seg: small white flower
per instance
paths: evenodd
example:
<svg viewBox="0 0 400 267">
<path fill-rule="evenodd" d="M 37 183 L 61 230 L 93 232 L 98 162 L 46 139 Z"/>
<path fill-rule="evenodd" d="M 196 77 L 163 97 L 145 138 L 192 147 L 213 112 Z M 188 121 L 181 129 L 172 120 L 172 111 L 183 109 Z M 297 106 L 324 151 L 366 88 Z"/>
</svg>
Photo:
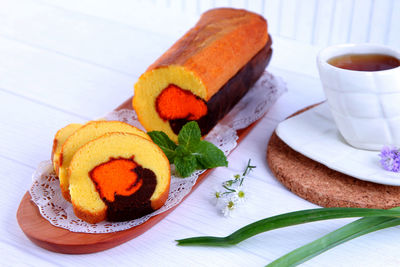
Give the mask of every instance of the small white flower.
<svg viewBox="0 0 400 267">
<path fill-rule="evenodd" d="M 242 177 L 242 175 L 238 174 L 237 174 L 233 176 L 234 180 L 237 181 L 241 179 Z"/>
<path fill-rule="evenodd" d="M 211 201 L 213 205 L 218 205 L 222 200 L 223 196 L 223 192 L 219 190 L 213 190 L 211 193 Z"/>
<path fill-rule="evenodd" d="M 234 181 L 235 180 L 228 180 L 222 183 L 223 188 L 224 187 L 231 187 L 233 185 Z"/>
<path fill-rule="evenodd" d="M 240 186 L 235 189 L 234 198 L 236 198 L 238 203 L 239 204 L 243 204 L 247 199 L 247 194 L 246 190 L 244 190 L 243 186 Z"/>
<path fill-rule="evenodd" d="M 226 217 L 231 216 L 238 206 L 241 206 L 247 200 L 248 196 L 247 191 L 244 187 L 244 181 L 250 171 L 257 167 L 250 164 L 250 158 L 243 174 L 238 174 L 232 175 L 230 179 L 222 183 L 222 187 L 218 189 L 214 189 L 211 194 L 213 203 L 220 212 Z"/>
<path fill-rule="evenodd" d="M 229 198 L 225 203 L 221 211 L 224 216 L 227 217 L 231 217 L 237 206 L 237 203 L 235 198 Z"/>
</svg>

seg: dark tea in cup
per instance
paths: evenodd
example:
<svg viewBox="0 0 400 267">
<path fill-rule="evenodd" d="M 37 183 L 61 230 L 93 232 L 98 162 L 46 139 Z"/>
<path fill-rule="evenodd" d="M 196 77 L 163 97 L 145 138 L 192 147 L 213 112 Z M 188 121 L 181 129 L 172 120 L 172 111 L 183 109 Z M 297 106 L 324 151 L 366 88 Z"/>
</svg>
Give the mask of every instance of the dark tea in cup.
<svg viewBox="0 0 400 267">
<path fill-rule="evenodd" d="M 328 60 L 328 63 L 336 67 L 349 70 L 364 71 L 378 71 L 392 69 L 400 66 L 400 60 L 395 57 L 389 55 L 381 54 L 347 54 L 335 57 Z"/>
</svg>

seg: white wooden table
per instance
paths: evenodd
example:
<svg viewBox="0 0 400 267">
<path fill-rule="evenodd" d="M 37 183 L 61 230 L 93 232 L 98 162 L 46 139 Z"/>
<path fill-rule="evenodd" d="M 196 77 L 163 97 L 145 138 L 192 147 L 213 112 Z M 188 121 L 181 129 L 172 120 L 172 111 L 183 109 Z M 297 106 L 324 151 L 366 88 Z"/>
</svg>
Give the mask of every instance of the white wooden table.
<svg viewBox="0 0 400 267">
<path fill-rule="evenodd" d="M 53 136 L 58 129 L 71 122 L 82 122 L 99 117 L 112 110 L 132 95 L 134 83 L 140 74 L 179 37 L 198 20 L 198 12 L 184 12 L 182 5 L 187 8 L 204 9 L 204 1 L 168 2 L 164 5 L 150 2 L 115 1 L 111 4 L 103 1 L 0 0 L 0 201 L 2 209 L 0 221 L 0 266 L 227 266 L 262 266 L 290 251 L 336 229 L 352 220 L 335 220 L 291 227 L 259 235 L 231 248 L 178 247 L 174 240 L 199 235 L 225 235 L 253 221 L 286 212 L 317 207 L 291 193 L 274 178 L 266 164 L 266 147 L 270 136 L 279 122 L 299 109 L 324 100 L 315 65 L 315 56 L 320 47 L 326 45 L 320 30 L 312 31 L 313 45 L 281 36 L 297 34 L 285 26 L 285 20 L 278 28 L 271 26 L 274 54 L 268 70 L 286 80 L 289 91 L 284 94 L 250 134 L 229 157 L 229 168 L 218 168 L 174 211 L 165 219 L 143 235 L 118 247 L 100 253 L 85 255 L 66 255 L 49 252 L 31 243 L 19 228 L 15 216 L 20 200 L 31 184 L 31 175 L 39 162 L 49 158 Z M 397 227 L 370 234 L 339 246 L 305 263 L 304 266 L 400 266 L 400 228 Z M 249 157 L 257 167 L 246 181 L 250 196 L 245 209 L 240 209 L 234 218 L 223 218 L 209 201 L 212 188 L 244 168 Z M 399 1 L 389 1 L 387 7 L 392 9 L 391 32 L 400 29 L 392 17 L 399 18 Z M 390 44 L 399 47 L 398 35 L 392 34 L 385 40 Z M 372 27 L 370 38 L 378 38 L 381 31 Z M 374 21 L 385 16 L 373 15 Z M 250 9 L 255 2 L 246 1 Z M 270 1 L 273 8 L 276 1 Z M 341 5 L 348 4 L 339 0 Z M 377 1 L 368 2 L 376 5 Z"/>
</svg>

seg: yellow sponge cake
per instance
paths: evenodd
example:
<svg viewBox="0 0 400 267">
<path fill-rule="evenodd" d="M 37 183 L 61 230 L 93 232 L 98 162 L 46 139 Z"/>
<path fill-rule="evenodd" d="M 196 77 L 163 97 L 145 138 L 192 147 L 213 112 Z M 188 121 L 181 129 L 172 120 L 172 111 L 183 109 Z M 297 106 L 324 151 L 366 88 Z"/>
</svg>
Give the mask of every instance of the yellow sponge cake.
<svg viewBox="0 0 400 267">
<path fill-rule="evenodd" d="M 108 133 L 89 142 L 77 150 L 72 159 L 69 166 L 69 190 L 75 214 L 80 218 L 91 223 L 96 223 L 103 220 L 114 221 L 123 221 L 138 218 L 160 208 L 165 202 L 168 196 L 170 183 L 170 163 L 160 148 L 151 141 L 135 134 L 125 133 Z"/>
<path fill-rule="evenodd" d="M 71 123 L 58 131 L 57 132 L 54 138 L 52 152 L 51 159 L 53 164 L 54 170 L 58 176 L 58 172 L 60 163 L 60 155 L 62 146 L 68 137 L 74 132 L 82 126 L 82 124 L 75 123 Z"/>
<path fill-rule="evenodd" d="M 90 141 L 99 137 L 107 133 L 114 132 L 125 132 L 135 134 L 141 136 L 146 139 L 150 140 L 150 138 L 147 134 L 140 130 L 135 127 L 123 122 L 117 121 L 91 121 L 84 125 L 78 129 L 68 137 L 62 146 L 60 155 L 58 176 L 59 176 L 61 191 L 63 195 L 66 200 L 70 201 L 69 188 L 68 168 L 73 156 L 78 149 Z"/>
<path fill-rule="evenodd" d="M 142 125 L 149 131 L 159 130 L 164 132 L 176 143 L 178 134 L 183 125 L 190 121 L 197 121 L 203 135 L 207 134 L 232 108 L 246 93 L 262 74 L 272 54 L 270 38 L 268 34 L 266 20 L 257 14 L 243 10 L 227 8 L 219 8 L 204 12 L 197 24 L 182 37 L 146 70 L 140 77 L 135 85 L 135 91 L 132 104 Z"/>
</svg>

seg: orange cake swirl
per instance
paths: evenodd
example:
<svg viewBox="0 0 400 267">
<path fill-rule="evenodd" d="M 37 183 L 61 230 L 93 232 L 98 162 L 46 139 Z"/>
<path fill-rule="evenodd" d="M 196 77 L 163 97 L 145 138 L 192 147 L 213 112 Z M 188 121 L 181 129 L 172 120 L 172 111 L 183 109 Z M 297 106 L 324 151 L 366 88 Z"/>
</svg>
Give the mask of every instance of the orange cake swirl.
<svg viewBox="0 0 400 267">
<path fill-rule="evenodd" d="M 71 199 L 75 214 L 81 219 L 91 223 L 96 223 L 104 220 L 113 221 L 124 221 L 138 218 L 160 208 L 165 202 L 168 196 L 170 183 L 170 167 L 168 159 L 159 147 L 151 141 L 137 135 L 128 133 L 108 133 L 89 142 L 80 148 L 74 155 L 69 168 L 70 174 L 69 187 Z"/>
</svg>

